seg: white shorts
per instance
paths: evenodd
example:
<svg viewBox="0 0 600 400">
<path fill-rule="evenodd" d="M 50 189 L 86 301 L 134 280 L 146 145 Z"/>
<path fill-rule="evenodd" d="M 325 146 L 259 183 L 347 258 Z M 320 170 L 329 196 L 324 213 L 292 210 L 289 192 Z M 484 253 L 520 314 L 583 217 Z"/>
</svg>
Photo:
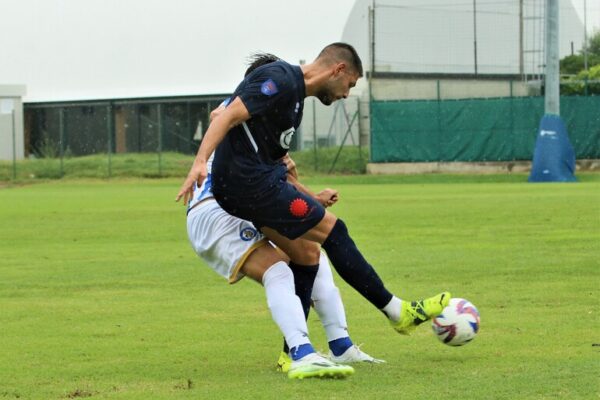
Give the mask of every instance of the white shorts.
<svg viewBox="0 0 600 400">
<path fill-rule="evenodd" d="M 224 211 L 214 199 L 210 199 L 193 208 L 187 216 L 187 225 L 188 237 L 193 248 L 197 255 L 203 259 L 209 267 L 233 284 L 245 276 L 240 270 L 248 256 L 256 249 L 268 243 L 267 239 L 249 222 L 230 215 Z"/>
</svg>

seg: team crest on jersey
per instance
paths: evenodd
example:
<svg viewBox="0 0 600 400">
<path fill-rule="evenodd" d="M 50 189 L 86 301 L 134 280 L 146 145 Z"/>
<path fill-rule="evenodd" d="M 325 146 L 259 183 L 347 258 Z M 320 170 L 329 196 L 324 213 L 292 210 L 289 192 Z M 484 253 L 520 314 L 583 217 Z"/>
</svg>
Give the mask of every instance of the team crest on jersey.
<svg viewBox="0 0 600 400">
<path fill-rule="evenodd" d="M 240 238 L 244 241 L 249 241 L 253 239 L 257 236 L 257 230 L 253 228 L 249 227 L 244 227 L 240 232 Z"/>
<path fill-rule="evenodd" d="M 275 83 L 272 79 L 269 79 L 263 83 L 261 87 L 261 92 L 267 96 L 271 96 L 277 93 L 278 93 L 278 89 Z"/>
<path fill-rule="evenodd" d="M 289 149 L 291 144 L 292 139 L 295 132 L 295 129 L 292 127 L 282 132 L 280 136 L 280 146 L 284 149 Z"/>
</svg>

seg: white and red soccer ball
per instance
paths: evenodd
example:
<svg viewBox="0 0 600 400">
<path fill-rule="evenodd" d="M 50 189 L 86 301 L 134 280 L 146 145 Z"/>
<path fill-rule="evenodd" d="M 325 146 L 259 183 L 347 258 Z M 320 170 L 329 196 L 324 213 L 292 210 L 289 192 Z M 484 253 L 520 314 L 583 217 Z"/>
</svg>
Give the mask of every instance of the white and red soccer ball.
<svg viewBox="0 0 600 400">
<path fill-rule="evenodd" d="M 480 321 L 480 315 L 476 307 L 466 299 L 458 298 L 452 298 L 446 308 L 437 317 L 433 318 L 432 323 L 433 332 L 442 343 L 452 346 L 461 346 L 471 341 L 476 335 L 479 329 Z"/>
</svg>

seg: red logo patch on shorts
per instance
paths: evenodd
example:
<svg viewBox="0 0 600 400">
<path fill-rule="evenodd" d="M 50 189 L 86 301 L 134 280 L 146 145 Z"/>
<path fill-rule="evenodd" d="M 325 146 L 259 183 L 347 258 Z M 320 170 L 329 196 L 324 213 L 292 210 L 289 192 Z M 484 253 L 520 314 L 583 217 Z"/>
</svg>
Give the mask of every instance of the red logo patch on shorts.
<svg viewBox="0 0 600 400">
<path fill-rule="evenodd" d="M 290 204 L 289 210 L 292 215 L 299 218 L 306 216 L 308 212 L 308 205 L 306 201 L 301 198 L 295 198 Z"/>
</svg>

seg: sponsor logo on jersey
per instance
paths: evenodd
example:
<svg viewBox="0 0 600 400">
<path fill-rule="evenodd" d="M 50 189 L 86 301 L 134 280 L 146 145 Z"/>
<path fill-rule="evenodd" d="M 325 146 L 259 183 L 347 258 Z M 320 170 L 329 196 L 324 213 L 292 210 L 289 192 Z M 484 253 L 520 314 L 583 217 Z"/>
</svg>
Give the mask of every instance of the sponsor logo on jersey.
<svg viewBox="0 0 600 400">
<path fill-rule="evenodd" d="M 292 127 L 282 132 L 280 136 L 280 146 L 284 149 L 289 149 L 291 144 L 292 138 L 296 130 Z"/>
<path fill-rule="evenodd" d="M 253 239 L 257 236 L 257 232 L 254 228 L 250 227 L 244 227 L 240 232 L 240 238 L 244 241 L 249 241 Z"/>
<path fill-rule="evenodd" d="M 269 79 L 263 83 L 261 87 L 261 92 L 267 96 L 271 96 L 277 93 L 278 93 L 278 89 L 275 83 L 272 79 Z"/>
</svg>

